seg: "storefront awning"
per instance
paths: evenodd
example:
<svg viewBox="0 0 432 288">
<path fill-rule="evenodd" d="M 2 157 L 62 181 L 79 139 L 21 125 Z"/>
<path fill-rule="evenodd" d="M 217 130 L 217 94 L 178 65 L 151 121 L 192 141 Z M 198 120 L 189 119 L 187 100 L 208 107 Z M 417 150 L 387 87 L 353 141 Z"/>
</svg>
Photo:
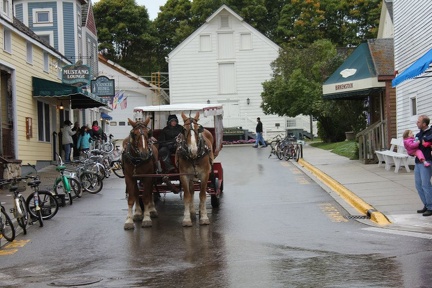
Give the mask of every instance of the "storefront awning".
<svg viewBox="0 0 432 288">
<path fill-rule="evenodd" d="M 392 86 L 394 87 L 398 85 L 406 80 L 414 78 L 419 76 L 424 73 L 432 72 L 432 71 L 427 71 L 430 67 L 431 62 L 432 64 L 432 49 L 425 54 L 411 65 L 395 78 L 392 81 Z"/>
<path fill-rule="evenodd" d="M 72 109 L 79 109 L 92 108 L 99 107 L 107 105 L 106 101 L 78 87 L 60 83 L 48 80 L 35 77 L 32 77 L 32 81 L 33 91 L 32 95 L 36 98 L 43 97 L 49 97 L 62 99 L 71 101 Z"/>
<path fill-rule="evenodd" d="M 368 45 L 367 43 L 363 43 L 358 46 L 339 68 L 327 79 L 323 85 L 323 99 L 350 99 L 358 97 L 364 97 L 381 90 L 385 87 L 385 82 L 378 82 L 378 78 Z"/>
<path fill-rule="evenodd" d="M 112 120 L 112 117 L 109 115 L 103 112 L 101 112 L 101 118 L 105 120 Z"/>
</svg>

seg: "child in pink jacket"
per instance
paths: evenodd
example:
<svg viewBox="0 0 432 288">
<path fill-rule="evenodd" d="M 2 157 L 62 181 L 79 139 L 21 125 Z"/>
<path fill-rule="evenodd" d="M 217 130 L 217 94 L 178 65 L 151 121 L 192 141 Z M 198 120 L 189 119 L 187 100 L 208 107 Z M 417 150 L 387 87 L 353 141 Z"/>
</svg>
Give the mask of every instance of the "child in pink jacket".
<svg viewBox="0 0 432 288">
<path fill-rule="evenodd" d="M 424 163 L 425 168 L 426 167 L 430 167 L 430 163 L 426 161 L 423 152 L 419 149 L 418 148 L 420 143 L 419 141 L 415 139 L 413 132 L 410 130 L 405 130 L 403 134 L 403 138 L 404 146 L 408 154 L 412 156 L 416 156 L 419 160 L 420 162 Z"/>
</svg>

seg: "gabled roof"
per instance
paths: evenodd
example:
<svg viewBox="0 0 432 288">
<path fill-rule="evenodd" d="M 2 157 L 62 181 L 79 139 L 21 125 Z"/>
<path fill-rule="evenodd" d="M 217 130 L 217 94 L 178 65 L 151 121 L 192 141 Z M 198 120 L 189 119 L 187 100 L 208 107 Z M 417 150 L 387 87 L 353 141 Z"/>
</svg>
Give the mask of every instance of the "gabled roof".
<svg viewBox="0 0 432 288">
<path fill-rule="evenodd" d="M 87 3 L 82 5 L 82 26 L 87 28 L 90 31 L 96 36 L 97 36 L 97 30 L 93 12 L 93 9 L 91 3 Z"/>
<path fill-rule="evenodd" d="M 258 37 L 272 47 L 277 51 L 281 48 L 280 47 L 256 29 L 244 21 L 245 20 L 226 5 L 224 4 L 219 8 L 210 16 L 206 19 L 206 23 L 204 24 L 196 30 L 168 54 L 169 59 L 170 58 L 176 55 L 185 46 L 189 43 L 206 28 L 213 19 L 218 15 L 226 11 L 231 15 L 237 19 L 252 33 Z"/>
<path fill-rule="evenodd" d="M 378 77 L 383 76 L 394 76 L 394 42 L 393 38 L 382 38 L 380 39 L 371 39 L 367 41 L 372 58 L 375 68 Z"/>
</svg>

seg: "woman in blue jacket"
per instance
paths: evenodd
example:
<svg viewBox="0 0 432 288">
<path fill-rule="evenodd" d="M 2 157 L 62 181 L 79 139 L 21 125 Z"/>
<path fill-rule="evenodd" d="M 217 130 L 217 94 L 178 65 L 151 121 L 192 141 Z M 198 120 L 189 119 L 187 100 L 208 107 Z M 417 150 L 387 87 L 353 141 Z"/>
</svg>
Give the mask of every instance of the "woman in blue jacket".
<svg viewBox="0 0 432 288">
<path fill-rule="evenodd" d="M 90 146 L 90 142 L 91 136 L 89 132 L 89 128 L 86 124 L 85 126 L 82 126 L 80 135 L 77 142 L 77 148 L 81 151 L 85 151 L 89 150 Z"/>
</svg>

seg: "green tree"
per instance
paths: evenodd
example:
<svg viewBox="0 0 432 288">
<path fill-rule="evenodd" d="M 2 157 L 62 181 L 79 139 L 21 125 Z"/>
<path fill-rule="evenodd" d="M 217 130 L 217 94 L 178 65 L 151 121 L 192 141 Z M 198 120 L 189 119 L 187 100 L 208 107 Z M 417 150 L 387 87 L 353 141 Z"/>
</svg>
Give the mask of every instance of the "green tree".
<svg viewBox="0 0 432 288">
<path fill-rule="evenodd" d="M 344 55 L 338 52 L 335 46 L 328 40 L 318 40 L 308 47 L 303 49 L 293 48 L 287 45 L 283 46 L 280 56 L 272 64 L 274 73 L 273 78 L 263 83 L 263 91 L 261 95 L 263 100 L 261 107 L 266 114 L 276 114 L 280 116 L 284 116 L 295 117 L 300 114 L 313 116 L 319 120 L 323 140 L 330 141 L 337 141 L 345 138 L 344 132 L 356 129 L 359 132 L 359 124 L 364 127 L 367 122 L 360 120 L 364 115 L 364 107 L 362 101 L 324 101 L 322 98 L 322 84 L 344 60 Z"/>
<path fill-rule="evenodd" d="M 105 57 L 140 75 L 148 75 L 155 62 L 154 54 L 157 38 L 154 37 L 155 33 L 152 29 L 147 10 L 144 6 L 140 6 L 136 4 L 135 0 L 101 0 L 94 4 L 93 8 L 96 24 L 98 30 L 99 50 Z"/>
</svg>

